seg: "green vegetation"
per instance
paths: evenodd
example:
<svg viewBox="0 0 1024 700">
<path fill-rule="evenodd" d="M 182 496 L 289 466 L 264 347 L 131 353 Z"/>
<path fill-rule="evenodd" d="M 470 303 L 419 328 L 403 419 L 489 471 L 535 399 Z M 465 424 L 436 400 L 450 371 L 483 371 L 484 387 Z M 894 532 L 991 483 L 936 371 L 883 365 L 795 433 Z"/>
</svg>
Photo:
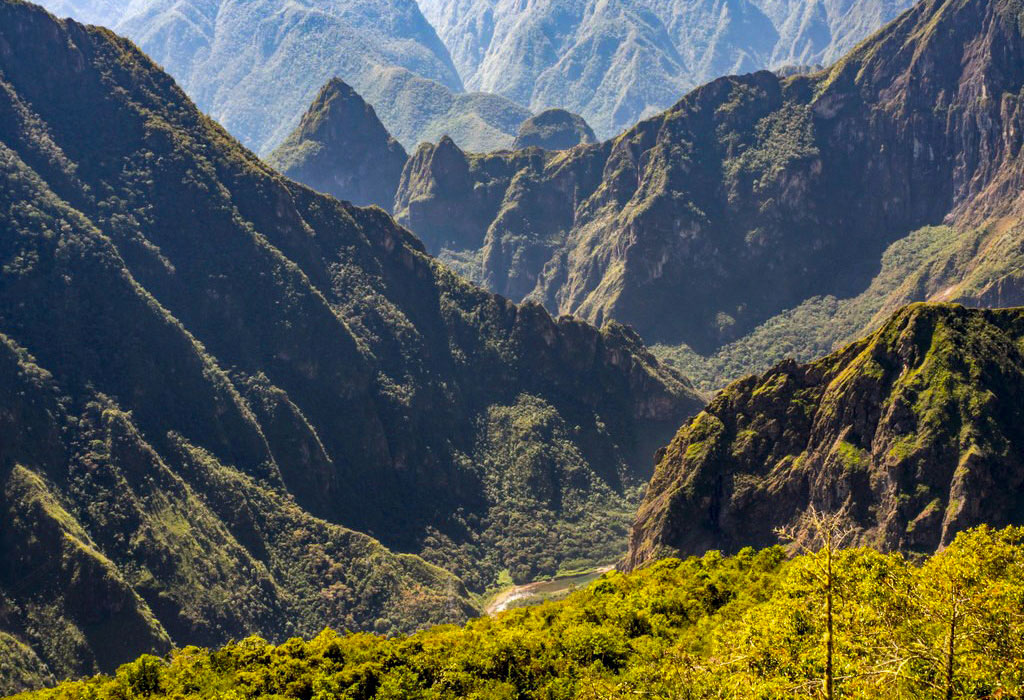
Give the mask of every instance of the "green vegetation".
<svg viewBox="0 0 1024 700">
<path fill-rule="evenodd" d="M 960 697 L 1021 697 L 1024 679 L 1024 529 L 979 529 L 961 535 L 947 549 L 918 565 L 897 554 L 884 555 L 868 549 L 822 549 L 787 561 L 779 547 L 756 552 L 749 548 L 728 559 L 714 552 L 684 561 L 668 559 L 631 574 L 609 574 L 563 601 L 510 611 L 495 618 L 473 620 L 463 628 L 437 627 L 405 638 L 324 632 L 307 642 L 295 638 L 277 647 L 255 636 L 213 651 L 187 646 L 162 659 L 147 655 L 118 669 L 117 673 L 22 696 L 25 700 L 124 700 L 134 698 L 312 698 L 391 699 L 439 698 L 608 700 L 631 698 L 822 698 L 829 678 L 829 697 L 888 700 Z M 835 593 L 831 616 L 827 614 L 828 591 Z"/>
<path fill-rule="evenodd" d="M 704 411 L 683 427 L 663 454 L 632 533 L 630 561 L 639 564 L 666 552 L 697 553 L 709 548 L 734 550 L 751 543 L 763 547 L 779 540 L 775 528 L 793 525 L 803 512 L 815 507 L 840 510 L 861 544 L 928 554 L 948 544 L 958 531 L 981 524 L 1006 525 L 1019 523 L 1024 504 L 1024 463 L 1017 445 L 1024 444 L 1024 405 L 1015 398 L 1024 395 L 1024 310 L 972 310 L 957 305 L 913 304 L 896 313 L 876 332 L 810 364 L 784 361 L 764 374 L 735 382 L 720 392 Z"/>
<path fill-rule="evenodd" d="M 881 268 L 866 290 L 853 297 L 840 300 L 833 296 L 814 297 L 769 319 L 743 338 L 725 345 L 709 356 L 698 355 L 686 346 L 655 345 L 652 349 L 657 355 L 677 367 L 704 390 L 715 390 L 741 376 L 762 371 L 788 358 L 806 363 L 880 327 L 899 306 L 915 300 L 959 298 L 997 306 L 1016 305 L 1015 286 L 1010 284 L 1002 297 L 992 292 L 1001 280 L 1012 280 L 1014 267 L 1021 261 L 1011 252 L 1020 235 L 1019 227 L 994 224 L 971 230 L 960 230 L 947 226 L 924 227 L 893 243 L 882 256 Z"/>
<path fill-rule="evenodd" d="M 628 522 L 655 450 L 702 401 L 690 384 L 652 358 L 635 335 L 616 325 L 600 330 L 571 319 L 554 319 L 537 305 L 517 306 L 469 284 L 423 252 L 422 245 L 379 209 L 351 207 L 278 175 L 200 113 L 175 84 L 131 43 L 104 30 L 58 21 L 33 4 L 0 0 L 0 338 L 0 663 L 18 689 L 46 680 L 110 671 L 128 659 L 190 643 L 213 646 L 257 633 L 275 641 L 332 627 L 390 634 L 465 619 L 477 610 L 473 602 L 505 569 L 527 580 L 563 569 L 604 563 L 624 552 Z"/>
</svg>

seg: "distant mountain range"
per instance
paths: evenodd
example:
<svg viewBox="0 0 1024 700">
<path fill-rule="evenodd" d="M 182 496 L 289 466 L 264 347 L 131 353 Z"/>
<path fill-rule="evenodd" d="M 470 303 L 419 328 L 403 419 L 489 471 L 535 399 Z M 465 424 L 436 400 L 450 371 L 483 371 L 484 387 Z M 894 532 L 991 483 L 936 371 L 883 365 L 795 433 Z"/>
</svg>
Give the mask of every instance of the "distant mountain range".
<svg viewBox="0 0 1024 700">
<path fill-rule="evenodd" d="M 443 44 L 412 0 L 370 0 L 282 3 L 264 0 L 255 3 L 236 0 L 137 0 L 118 4 L 101 0 L 48 0 L 43 4 L 56 14 L 107 26 L 130 38 L 177 80 L 193 100 L 251 149 L 264 154 L 281 143 L 294 128 L 320 88 L 334 77 L 342 78 L 371 100 L 392 132 L 408 149 L 446 133 L 457 134 L 466 148 L 485 150 L 511 145 L 520 122 L 531 112 L 503 97 L 467 95 Z"/>
<path fill-rule="evenodd" d="M 536 111 L 556 106 L 580 113 L 602 137 L 606 139 L 673 104 L 685 91 L 719 76 L 793 64 L 807 65 L 830 63 L 912 3 L 908 0 L 520 0 L 422 0 L 421 8 L 447 46 L 467 88 L 502 94 Z"/>
<path fill-rule="evenodd" d="M 401 145 L 390 135 L 372 107 L 348 85 L 339 79 L 333 79 L 321 91 L 296 128 L 282 144 L 266 157 L 266 161 L 282 173 L 316 190 L 359 205 L 376 205 L 391 212 L 408 157 Z M 592 130 L 581 117 L 562 110 L 549 110 L 521 122 L 513 145 L 520 148 L 536 147 L 551 150 L 565 150 L 581 144 L 595 143 L 596 139 Z M 443 134 L 441 141 L 452 144 L 452 137 Z"/>
<path fill-rule="evenodd" d="M 467 151 L 482 152 L 510 147 L 521 122 L 535 112 L 557 107 L 580 113 L 604 139 L 673 104 L 685 91 L 720 75 L 783 65 L 828 63 L 908 5 L 910 0 L 671 0 L 601 0 L 516 3 L 511 0 L 424 0 L 422 7 L 433 27 L 413 0 L 372 0 L 277 3 L 266 0 L 135 0 L 118 4 L 104 0 L 47 0 L 43 3 L 55 13 L 111 27 L 132 39 L 173 76 L 199 105 L 249 147 L 264 155 L 285 140 L 319 90 L 330 78 L 341 78 L 372 104 L 390 133 L 409 150 L 447 134 Z"/>
<path fill-rule="evenodd" d="M 518 581 L 613 560 L 624 548 L 633 506 L 650 471 L 650 456 L 704 400 L 678 373 L 656 362 L 631 330 L 611 323 L 600 330 L 574 319 L 554 319 L 537 304 L 518 305 L 474 287 L 426 255 L 421 244 L 380 210 L 343 204 L 277 174 L 196 109 L 172 80 L 125 38 L 54 17 L 21 0 L 0 0 L 0 473 L 0 666 L 5 677 L 32 683 L 108 670 L 144 651 L 163 653 L 173 645 L 218 643 L 256 633 L 276 639 L 316 633 L 325 626 L 389 633 L 475 614 L 472 596 L 504 575 Z"/>
</svg>

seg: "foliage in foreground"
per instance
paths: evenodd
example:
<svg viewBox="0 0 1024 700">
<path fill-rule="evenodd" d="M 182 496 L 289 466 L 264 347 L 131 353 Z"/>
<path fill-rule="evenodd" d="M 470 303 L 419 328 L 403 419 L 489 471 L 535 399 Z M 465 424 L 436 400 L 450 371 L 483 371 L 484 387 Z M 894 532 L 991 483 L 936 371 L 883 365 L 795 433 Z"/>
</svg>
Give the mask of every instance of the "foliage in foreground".
<svg viewBox="0 0 1024 700">
<path fill-rule="evenodd" d="M 825 591 L 818 575 L 827 551 L 786 560 L 781 547 L 756 552 L 748 549 L 729 559 L 714 552 L 684 561 L 669 559 L 632 574 L 611 573 L 568 599 L 470 622 L 465 628 L 439 627 L 408 637 L 389 639 L 368 634 L 340 635 L 327 630 L 308 643 L 295 638 L 276 648 L 255 636 L 213 652 L 189 646 L 162 660 L 148 655 L 120 668 L 114 677 L 101 677 L 23 696 L 28 700 L 121 700 L 129 698 L 388 698 L 540 698 L 547 699 L 634 698 L 822 698 L 826 640 Z M 1024 528 L 995 531 L 984 527 L 961 534 L 951 547 L 920 564 L 867 549 L 842 550 L 834 554 L 834 636 L 835 698 L 1020 698 L 1024 687 Z"/>
</svg>

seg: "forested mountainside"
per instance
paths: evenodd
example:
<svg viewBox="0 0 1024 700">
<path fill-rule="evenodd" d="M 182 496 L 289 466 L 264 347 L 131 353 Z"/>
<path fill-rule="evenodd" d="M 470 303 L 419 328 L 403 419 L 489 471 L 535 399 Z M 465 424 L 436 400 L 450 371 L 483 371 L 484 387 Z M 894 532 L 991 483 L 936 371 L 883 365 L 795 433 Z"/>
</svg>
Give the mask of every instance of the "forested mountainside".
<svg viewBox="0 0 1024 700">
<path fill-rule="evenodd" d="M 162 660 L 149 655 L 119 669 L 114 676 L 62 684 L 59 688 L 20 696 L 18 700 L 86 700 L 114 698 L 321 697 L 392 700 L 467 698 L 552 698 L 618 700 L 635 697 L 743 700 L 752 698 L 821 699 L 830 669 L 834 697 L 867 700 L 1019 697 L 1024 690 L 1021 601 L 1024 596 L 1024 531 L 980 529 L 960 536 L 948 549 L 920 564 L 866 550 L 826 551 L 786 560 L 780 547 L 725 558 L 716 552 L 683 561 L 668 559 L 629 575 L 612 573 L 565 601 L 508 612 L 496 618 L 474 620 L 463 628 L 443 627 L 402 638 L 324 633 L 307 642 L 295 638 L 278 647 L 254 637 L 214 650 L 187 647 Z"/>
<path fill-rule="evenodd" d="M 597 323 L 611 318 L 634 326 L 647 341 L 661 343 L 710 387 L 791 354 L 807 360 L 863 333 L 905 302 L 931 299 L 997 305 L 1021 303 L 1020 146 L 1024 56 L 1019 7 L 1009 0 L 925 0 L 824 72 L 783 78 L 768 72 L 719 79 L 692 92 L 671 109 L 608 142 L 541 157 L 524 154 L 467 155 L 445 144 L 420 150 L 409 161 L 396 202 L 398 219 L 422 235 L 429 249 L 463 261 L 476 278 L 513 297 L 538 300 L 557 313 L 571 313 Z M 445 217 L 459 240 L 439 240 L 430 227 Z M 452 207 L 472 192 L 471 206 Z"/>
<path fill-rule="evenodd" d="M 386 130 L 373 109 L 349 86 L 339 79 L 332 79 L 321 91 L 292 134 L 265 161 L 283 174 L 316 190 L 360 206 L 376 205 L 390 212 L 402 171 L 408 156 L 402 147 Z"/>
<path fill-rule="evenodd" d="M 524 121 L 520 127 L 515 141 L 512 146 L 513 150 L 519 150 L 531 147 L 537 147 L 549 150 L 565 150 L 581 144 L 589 144 L 598 142 L 594 132 L 582 117 L 562 109 L 548 109 Z"/>
<path fill-rule="evenodd" d="M 900 311 L 874 334 L 809 365 L 785 362 L 763 374 L 738 381 L 721 392 L 706 409 L 684 427 L 663 453 L 632 532 L 629 566 L 638 566 L 667 553 L 701 553 L 710 548 L 731 551 L 778 542 L 778 529 L 798 527 L 800 516 L 810 508 L 842 515 L 859 543 L 879 549 L 929 553 L 948 545 L 959 531 L 982 524 L 997 526 L 1024 523 L 1024 327 L 1024 309 L 980 310 L 954 305 L 915 304 Z"/>
<path fill-rule="evenodd" d="M 582 115 L 604 139 L 675 103 L 684 92 L 719 76 L 793 64 L 826 64 L 832 62 L 912 3 L 908 0 L 589 0 L 585 2 L 492 0 L 422 0 L 421 8 L 446 44 L 467 88 L 502 94 L 537 111 L 560 106 Z"/>
<path fill-rule="evenodd" d="M 472 610 L 464 584 L 478 591 L 506 568 L 517 581 L 609 557 L 624 543 L 633 491 L 649 472 L 651 452 L 702 402 L 689 383 L 654 359 L 630 330 L 612 323 L 600 331 L 578 320 L 552 318 L 538 305 L 517 305 L 473 287 L 427 256 L 418 242 L 378 209 L 358 209 L 278 176 L 196 109 L 174 82 L 129 42 L 103 29 L 60 21 L 22 0 L 1 0 L 0 10 L 0 283 L 0 511 L 0 626 L 4 651 L 36 669 L 36 677 L 86 674 L 173 644 L 214 644 L 256 632 L 275 638 L 331 626 L 389 632 L 464 617 Z"/>
</svg>

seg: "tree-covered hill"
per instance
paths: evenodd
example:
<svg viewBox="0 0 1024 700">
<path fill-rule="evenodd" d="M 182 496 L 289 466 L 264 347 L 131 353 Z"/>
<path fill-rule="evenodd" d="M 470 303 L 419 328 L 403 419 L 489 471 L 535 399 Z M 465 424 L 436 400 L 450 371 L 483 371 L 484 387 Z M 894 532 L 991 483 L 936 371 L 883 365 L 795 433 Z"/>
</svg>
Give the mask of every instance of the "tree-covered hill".
<svg viewBox="0 0 1024 700">
<path fill-rule="evenodd" d="M 469 285 L 423 253 L 422 245 L 377 208 L 361 209 L 324 197 L 273 172 L 195 107 L 175 84 L 129 41 L 102 29 L 60 21 L 22 0 L 1 0 L 0 7 L 0 562 L 1 664 L 19 658 L 40 677 L 87 674 L 174 644 L 216 644 L 257 632 L 272 638 L 333 627 L 393 631 L 464 617 L 473 610 L 466 588 L 481 590 L 507 568 L 516 581 L 615 557 L 623 548 L 636 491 L 649 474 L 651 453 L 702 400 L 682 377 L 658 364 L 629 329 L 553 318 L 536 305 L 519 306 Z"/>
<path fill-rule="evenodd" d="M 826 548 L 787 561 L 781 548 L 743 551 L 728 559 L 715 552 L 683 561 L 668 558 L 633 574 L 610 574 L 565 601 L 507 612 L 496 618 L 473 620 L 464 627 L 439 627 L 412 636 L 388 639 L 367 634 L 341 635 L 327 630 L 308 642 L 296 638 L 276 647 L 255 636 L 212 651 L 188 646 L 164 658 L 148 656 L 121 667 L 116 674 L 21 696 L 19 700 L 133 700 L 137 698 L 264 698 L 382 700 L 512 699 L 619 700 L 640 697 L 661 700 L 811 700 L 825 697 L 876 700 L 1022 697 L 1024 686 L 1024 531 L 982 529 L 962 534 L 950 547 L 921 564 L 870 550 Z"/>
<path fill-rule="evenodd" d="M 666 553 L 700 553 L 711 547 L 728 551 L 778 542 L 778 528 L 797 526 L 802 513 L 811 508 L 840 514 L 858 542 L 881 549 L 928 553 L 948 545 L 959 531 L 982 524 L 1001 526 L 1024 522 L 1024 309 L 974 310 L 955 305 L 915 304 L 900 311 L 875 333 L 815 362 L 803 365 L 787 360 L 764 374 L 738 381 L 720 392 L 706 409 L 685 426 L 663 453 L 633 529 L 629 564 L 634 567 Z"/>
<path fill-rule="evenodd" d="M 520 127 L 515 141 L 512 145 L 512 150 L 519 150 L 531 147 L 538 147 L 547 150 L 565 150 L 581 144 L 591 144 L 597 141 L 594 132 L 581 116 L 559 109 L 548 109 L 526 120 Z"/>
</svg>

